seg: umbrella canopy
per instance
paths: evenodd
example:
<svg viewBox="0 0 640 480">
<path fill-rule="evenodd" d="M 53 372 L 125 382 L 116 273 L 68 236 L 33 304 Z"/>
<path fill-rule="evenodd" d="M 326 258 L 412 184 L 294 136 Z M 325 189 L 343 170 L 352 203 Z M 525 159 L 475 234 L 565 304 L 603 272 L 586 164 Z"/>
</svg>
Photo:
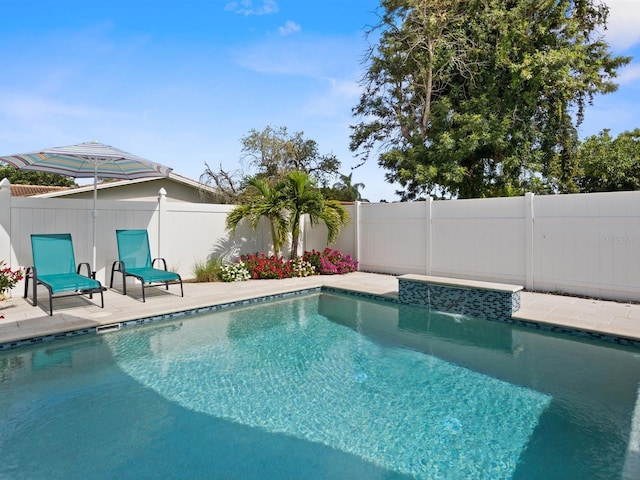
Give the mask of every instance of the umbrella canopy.
<svg viewBox="0 0 640 480">
<path fill-rule="evenodd" d="M 172 169 L 168 167 L 155 163 L 117 148 L 94 141 L 63 147 L 58 147 L 32 152 L 1 157 L 0 160 L 9 163 L 19 169 L 52 173 L 78 178 L 106 178 L 129 179 L 149 178 L 167 176 Z"/>
<path fill-rule="evenodd" d="M 97 196 L 97 178 L 133 179 L 150 178 L 168 176 L 172 168 L 158 164 L 114 147 L 94 141 L 67 146 L 51 148 L 33 152 L 0 157 L 0 161 L 8 163 L 19 169 L 59 174 L 76 178 L 94 178 L 93 215 L 93 268 L 96 268 L 96 232 L 97 212 L 96 208 Z"/>
</svg>

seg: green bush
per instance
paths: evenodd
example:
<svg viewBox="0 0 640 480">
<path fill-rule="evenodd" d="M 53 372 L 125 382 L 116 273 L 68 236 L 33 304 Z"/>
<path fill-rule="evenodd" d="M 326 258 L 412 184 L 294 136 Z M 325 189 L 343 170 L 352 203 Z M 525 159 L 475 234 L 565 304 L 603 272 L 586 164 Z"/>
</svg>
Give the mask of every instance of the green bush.
<svg viewBox="0 0 640 480">
<path fill-rule="evenodd" d="M 197 261 L 194 267 L 195 278 L 197 282 L 213 282 L 221 280 L 221 269 L 224 263 L 222 259 L 217 257 L 210 257 L 204 262 Z"/>
</svg>

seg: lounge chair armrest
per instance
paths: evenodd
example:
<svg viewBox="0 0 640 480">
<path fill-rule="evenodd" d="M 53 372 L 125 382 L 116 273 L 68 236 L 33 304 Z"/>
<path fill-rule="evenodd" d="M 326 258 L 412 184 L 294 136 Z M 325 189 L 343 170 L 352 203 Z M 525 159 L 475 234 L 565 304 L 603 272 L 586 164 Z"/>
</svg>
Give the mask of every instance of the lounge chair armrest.
<svg viewBox="0 0 640 480">
<path fill-rule="evenodd" d="M 25 279 L 26 277 L 33 278 L 37 278 L 36 266 L 30 266 L 25 269 Z"/>
<path fill-rule="evenodd" d="M 84 262 L 79 264 L 78 263 L 77 272 L 79 275 L 82 275 L 81 270 L 83 266 L 86 266 L 87 271 L 87 275 L 84 275 L 90 278 L 94 278 L 94 276 L 89 263 L 88 262 Z"/>
<path fill-rule="evenodd" d="M 119 261 L 114 261 L 112 265 L 112 272 L 116 271 L 125 272 L 126 272 L 126 268 L 125 263 L 124 261 L 117 260 Z"/>
<path fill-rule="evenodd" d="M 167 271 L 167 267 L 166 260 L 163 258 L 154 258 L 152 262 L 152 267 L 154 267 L 156 262 L 157 261 L 162 262 L 163 268 L 166 272 Z"/>
</svg>

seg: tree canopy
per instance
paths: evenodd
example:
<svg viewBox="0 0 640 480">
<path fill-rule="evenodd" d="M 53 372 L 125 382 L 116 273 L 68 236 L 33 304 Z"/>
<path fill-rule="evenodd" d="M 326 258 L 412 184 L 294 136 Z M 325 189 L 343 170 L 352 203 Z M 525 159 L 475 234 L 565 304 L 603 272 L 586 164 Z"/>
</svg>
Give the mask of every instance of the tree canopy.
<svg viewBox="0 0 640 480">
<path fill-rule="evenodd" d="M 608 7 L 595 0 L 382 0 L 380 21 L 369 33 L 379 35 L 367 54 L 367 70 L 362 82 L 364 92 L 353 112 L 360 122 L 352 126 L 351 149 L 366 159 L 377 152 L 379 165 L 387 170 L 386 179 L 401 185 L 400 197 L 405 200 L 415 199 L 427 194 L 460 198 L 522 194 L 525 190 L 568 192 L 577 191 L 577 127 L 582 121 L 585 108 L 597 94 L 612 92 L 617 69 L 629 62 L 630 58 L 610 55 L 607 44 L 599 33 L 606 24 Z"/>
<path fill-rule="evenodd" d="M 320 154 L 317 142 L 304 137 L 304 132 L 289 133 L 287 127 L 277 127 L 267 126 L 261 131 L 253 129 L 241 139 L 243 160 L 256 169 L 258 175 L 277 181 L 285 178 L 289 172 L 296 171 L 305 172 L 314 178 L 321 184 L 325 184 L 339 173 L 341 163 L 334 154 Z"/>
<path fill-rule="evenodd" d="M 72 178 L 56 174 L 34 171 L 20 170 L 12 166 L 0 164 L 0 179 L 7 178 L 12 184 L 33 185 L 60 186 L 70 187 L 76 185 Z"/>
<path fill-rule="evenodd" d="M 278 127 L 266 126 L 263 130 L 259 131 L 255 129 L 250 130 L 248 134 L 241 138 L 242 148 L 241 158 L 246 168 L 233 171 L 225 171 L 221 165 L 217 171 L 205 163 L 205 170 L 199 180 L 204 184 L 213 186 L 219 193 L 214 200 L 224 203 L 237 203 L 248 186 L 248 179 L 255 177 L 270 181 L 273 185 L 286 178 L 287 174 L 293 171 L 303 171 L 325 186 L 338 175 L 341 163 L 334 154 L 321 154 L 316 141 L 304 137 L 304 132 L 296 132 L 291 135 L 286 127 Z"/>
<path fill-rule="evenodd" d="M 348 175 L 339 174 L 339 181 L 335 182 L 331 187 L 322 187 L 321 191 L 324 197 L 330 199 L 347 202 L 362 201 L 366 202 L 369 200 L 363 199 L 361 191 L 366 186 L 362 183 L 353 183 L 352 176 L 353 178 L 353 171 Z"/>
<path fill-rule="evenodd" d="M 588 137 L 580 145 L 578 150 L 580 170 L 576 182 L 583 193 L 595 192 L 640 190 L 640 129 L 636 128 L 635 130 L 623 132 L 614 139 L 609 135 L 609 130 L 605 129 L 597 135 Z"/>
</svg>

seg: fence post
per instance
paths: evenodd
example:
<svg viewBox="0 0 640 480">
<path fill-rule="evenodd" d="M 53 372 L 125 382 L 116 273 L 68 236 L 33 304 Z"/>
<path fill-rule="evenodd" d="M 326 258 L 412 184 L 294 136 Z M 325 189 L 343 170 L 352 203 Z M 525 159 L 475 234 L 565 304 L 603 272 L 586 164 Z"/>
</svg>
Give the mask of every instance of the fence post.
<svg viewBox="0 0 640 480">
<path fill-rule="evenodd" d="M 13 259 L 11 253 L 12 249 L 11 240 L 11 192 L 10 188 L 11 184 L 7 178 L 5 178 L 0 181 L 0 261 L 4 260 L 8 266 L 13 268 L 12 261 Z"/>
<path fill-rule="evenodd" d="M 535 219 L 534 200 L 534 194 L 529 192 L 525 194 L 525 208 L 524 217 L 525 223 L 524 227 L 525 235 L 524 255 L 525 267 L 525 288 L 532 291 L 535 289 L 534 268 L 534 223 Z"/>
<path fill-rule="evenodd" d="M 158 217 L 157 248 L 157 258 L 163 258 L 161 247 L 164 243 L 162 240 L 163 238 L 163 228 L 164 218 L 166 214 L 166 199 L 167 193 L 165 189 L 161 188 L 158 192 Z"/>
<path fill-rule="evenodd" d="M 355 205 L 355 211 L 354 209 L 355 217 L 355 225 L 354 240 L 355 246 L 354 244 L 355 261 L 358 262 L 358 271 L 360 268 L 360 214 L 361 202 L 356 200 Z"/>
<path fill-rule="evenodd" d="M 433 199 L 431 196 L 427 196 L 425 200 L 426 207 L 425 218 L 425 246 L 426 250 L 425 255 L 425 275 L 431 275 L 432 267 L 432 213 Z"/>
</svg>

